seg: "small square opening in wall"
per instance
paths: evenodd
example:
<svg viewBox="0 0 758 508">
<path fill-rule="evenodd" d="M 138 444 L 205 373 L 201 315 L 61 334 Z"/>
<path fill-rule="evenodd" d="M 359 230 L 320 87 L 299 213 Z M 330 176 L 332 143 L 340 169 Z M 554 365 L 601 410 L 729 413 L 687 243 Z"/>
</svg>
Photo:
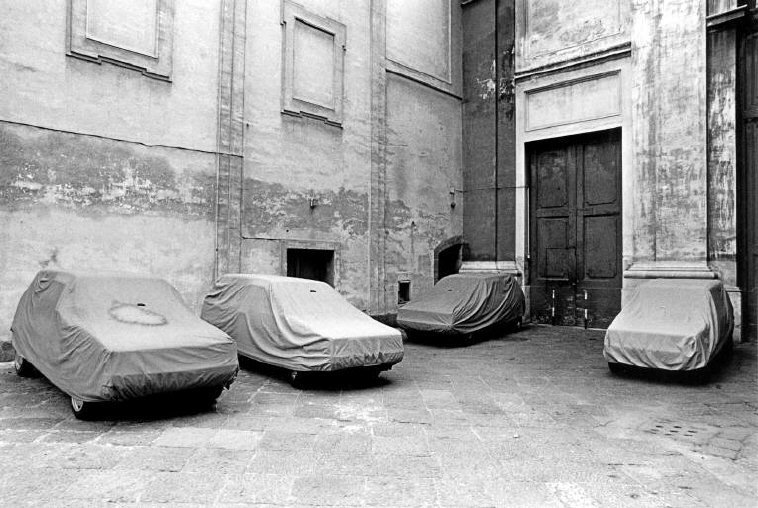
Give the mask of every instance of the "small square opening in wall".
<svg viewBox="0 0 758 508">
<path fill-rule="evenodd" d="M 410 286 L 411 282 L 406 280 L 407 281 L 398 281 L 398 304 L 402 304 L 406 303 L 410 301 Z"/>
<path fill-rule="evenodd" d="M 334 284 L 334 250 L 308 249 L 287 249 L 287 276 L 321 281 L 333 286 Z"/>
</svg>

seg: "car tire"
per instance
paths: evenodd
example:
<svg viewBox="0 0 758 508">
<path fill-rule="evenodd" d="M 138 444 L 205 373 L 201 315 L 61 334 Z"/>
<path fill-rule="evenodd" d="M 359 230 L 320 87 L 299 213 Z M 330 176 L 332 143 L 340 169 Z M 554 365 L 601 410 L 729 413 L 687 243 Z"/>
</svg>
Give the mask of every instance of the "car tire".
<svg viewBox="0 0 758 508">
<path fill-rule="evenodd" d="M 625 367 L 621 364 L 616 362 L 608 362 L 608 367 L 611 373 L 615 375 L 620 375 L 625 373 L 626 371 Z"/>
<path fill-rule="evenodd" d="M 91 402 L 86 402 L 72 396 L 71 399 L 71 403 L 72 411 L 77 419 L 86 421 L 91 420 L 95 417 L 96 413 L 96 404 Z"/>
<path fill-rule="evenodd" d="M 725 360 L 729 360 L 734 353 L 734 343 L 733 336 L 734 335 L 730 334 L 725 342 L 724 346 L 722 348 L 721 357 Z"/>
<path fill-rule="evenodd" d="M 34 366 L 20 354 L 16 353 L 14 357 L 14 368 L 18 376 L 25 377 L 34 377 L 38 375 L 38 372 Z"/>
<path fill-rule="evenodd" d="M 304 384 L 305 378 L 304 372 L 294 370 L 289 372 L 289 380 L 290 384 L 293 388 L 302 389 Z"/>
<path fill-rule="evenodd" d="M 218 398 L 223 391 L 223 387 L 214 387 L 210 388 L 199 389 L 194 392 L 193 397 L 194 402 L 200 407 L 205 408 L 212 408 L 216 403 Z"/>
<path fill-rule="evenodd" d="M 377 380 L 383 370 L 381 367 L 366 367 L 360 371 L 360 376 L 366 381 L 372 382 Z"/>
</svg>

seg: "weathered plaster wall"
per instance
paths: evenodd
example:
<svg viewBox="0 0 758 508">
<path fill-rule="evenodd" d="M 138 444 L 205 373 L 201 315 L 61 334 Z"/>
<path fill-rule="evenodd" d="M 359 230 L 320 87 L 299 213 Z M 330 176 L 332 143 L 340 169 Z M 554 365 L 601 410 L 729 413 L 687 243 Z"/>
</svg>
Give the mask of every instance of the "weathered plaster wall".
<svg viewBox="0 0 758 508">
<path fill-rule="evenodd" d="M 465 208 L 464 229 L 469 261 L 515 261 L 515 103 L 513 79 L 515 31 L 514 1 L 481 0 L 463 6 L 463 132 Z"/>
<path fill-rule="evenodd" d="M 422 2 L 406 2 L 402 0 L 387 0 L 385 82 L 380 97 L 385 116 L 384 121 L 375 125 L 382 129 L 384 150 L 382 154 L 383 230 L 372 234 L 383 234 L 385 285 L 387 307 L 392 313 L 396 307 L 398 280 L 411 280 L 411 300 L 435 281 L 435 249 L 459 241 L 462 231 L 466 200 L 463 195 L 462 162 L 462 112 L 461 101 L 462 13 L 458 0 L 426 0 Z"/>
<path fill-rule="evenodd" d="M 707 257 L 706 79 L 705 8 L 704 3 L 681 0 L 660 1 L 632 0 L 632 68 L 634 83 L 632 90 L 633 116 L 633 138 L 636 182 L 635 187 L 634 257 L 637 262 L 683 263 L 693 265 L 704 264 Z"/>
<path fill-rule="evenodd" d="M 56 0 L 25 1 L 12 0 L 3 4 L 3 13 L 0 17 L 0 102 L 0 119 L 64 130 L 139 142 L 214 151 L 216 143 L 219 3 L 190 0 L 175 3 L 172 83 L 149 78 L 136 71 L 108 64 L 101 65 L 66 56 L 67 2 Z"/>
<path fill-rule="evenodd" d="M 720 277 L 728 286 L 737 287 L 737 268 L 736 264 L 737 244 L 737 201 L 736 197 L 737 165 L 736 126 L 736 32 L 732 29 L 724 31 L 715 31 L 708 34 L 707 103 L 708 151 L 708 258 L 710 267 L 720 273 Z"/>
<path fill-rule="evenodd" d="M 461 163 L 461 113 L 459 100 L 430 90 L 425 86 L 399 76 L 389 75 L 387 83 L 387 154 L 386 257 L 388 281 L 397 280 L 398 276 L 411 280 L 411 299 L 420 291 L 434 284 L 434 250 L 441 242 L 462 233 L 462 206 L 451 207 L 454 197 L 449 191 L 462 188 Z"/>
<path fill-rule="evenodd" d="M 167 279 L 180 291 L 189 305 L 197 309 L 212 277 L 214 249 L 215 156 L 168 148 L 147 148 L 142 145 L 0 123 L 0 329 L 3 337 L 7 334 L 18 299 L 38 270 L 45 268 L 76 270 L 116 270 L 152 273 Z"/>
<path fill-rule="evenodd" d="M 459 30 L 442 30 L 419 13 L 419 6 L 398 2 L 357 2 L 349 5 L 322 0 L 297 2 L 316 22 L 341 24 L 346 30 L 342 79 L 343 90 L 340 126 L 315 117 L 282 112 L 286 97 L 287 67 L 282 65 L 282 55 L 290 54 L 282 34 L 280 2 L 253 2 L 249 4 L 245 69 L 245 140 L 241 198 L 240 270 L 286 274 L 286 249 L 290 247 L 335 250 L 335 287 L 359 308 L 381 314 L 394 312 L 397 273 L 411 273 L 428 285 L 433 278 L 433 249 L 443 240 L 461 233 L 460 200 L 457 211 L 450 212 L 450 188 L 460 190 L 460 102 L 437 91 L 397 76 L 401 72 L 427 72 L 429 79 L 442 88 L 460 87 Z M 433 0 L 436 18 L 458 20 L 456 2 Z M 294 85 L 319 91 L 332 90 L 328 76 L 313 76 L 319 81 Z M 366 29 L 368 21 L 379 18 L 391 40 L 384 46 L 384 33 Z M 296 45 L 291 58 L 309 60 L 316 49 Z M 432 48 L 423 34 L 441 38 L 445 47 Z M 418 62 L 430 63 L 430 68 L 411 69 Z M 378 97 L 384 97 L 381 109 L 374 108 Z M 431 63 L 425 57 L 436 50 Z"/>
<path fill-rule="evenodd" d="M 369 282 L 367 277 L 368 241 L 368 206 L 371 164 L 371 107 L 370 30 L 365 30 L 369 17 L 369 2 L 361 2 L 346 8 L 335 2 L 310 0 L 298 3 L 313 15 L 334 20 L 346 26 L 347 36 L 344 57 L 344 88 L 343 121 L 341 126 L 330 125 L 319 119 L 282 114 L 282 16 L 280 3 L 262 1 L 249 3 L 245 72 L 245 137 L 241 227 L 243 241 L 240 270 L 279 274 L 286 273 L 280 252 L 292 241 L 318 248 L 329 242 L 339 251 L 335 265 L 337 288 L 359 308 L 367 309 Z"/>
<path fill-rule="evenodd" d="M 213 276 L 215 230 L 216 150 L 219 5 L 195 0 L 175 3 L 172 82 L 151 79 L 136 71 L 105 63 L 101 65 L 66 56 L 67 2 L 48 0 L 30 3 L 16 0 L 4 3 L 0 24 L 0 249 L 0 339 L 6 338 L 18 298 L 39 268 L 126 270 L 151 273 L 169 279 L 196 310 Z"/>
<path fill-rule="evenodd" d="M 1 53 L 0 120 L 7 143 L 0 152 L 8 177 L 0 182 L 4 210 L 3 262 L 25 282 L 10 284 L 0 312 L 9 320 L 11 304 L 39 266 L 146 270 L 169 278 L 195 305 L 216 271 L 286 273 L 286 248 L 335 249 L 335 284 L 358 308 L 369 309 L 371 301 L 379 312 L 394 312 L 397 272 L 412 271 L 427 285 L 433 278 L 433 251 L 440 243 L 462 234 L 461 166 L 460 83 L 460 6 L 456 0 L 429 0 L 437 16 L 429 20 L 418 6 L 392 0 L 342 3 L 325 0 L 286 2 L 230 0 L 210 4 L 196 0 L 175 2 L 172 82 L 151 79 L 136 71 L 105 63 L 101 65 L 66 56 L 66 3 L 51 0 L 33 3 L 10 2 L 0 20 Z M 308 26 L 287 45 L 282 24 L 294 11 L 342 34 L 330 60 L 329 37 Z M 394 21 L 390 27 L 392 55 L 387 56 L 384 35 L 372 21 L 379 19 L 383 30 L 389 3 Z M 387 139 L 407 149 L 387 157 Z M 443 48 L 430 45 L 428 35 L 441 38 Z M 398 88 L 408 88 L 413 97 L 398 97 Z M 335 105 L 326 122 L 319 113 Z M 380 280 L 369 274 L 381 263 Z M 418 112 L 418 119 L 407 115 L 409 106 Z M 411 233 L 406 218 L 419 223 Z M 318 71 L 334 64 L 335 74 Z M 441 28 L 430 22 L 439 18 L 447 24 Z M 387 128 L 390 119 L 406 123 Z M 434 66 L 424 68 L 431 53 Z M 406 82 L 384 87 L 392 79 Z M 302 99 L 324 102 L 309 106 Z"/>
<path fill-rule="evenodd" d="M 495 0 L 480 0 L 463 6 L 463 166 L 465 212 L 464 217 L 464 233 L 468 246 L 468 261 L 496 261 L 495 236 L 495 175 L 494 170 L 497 158 L 496 100 L 498 93 L 495 59 L 496 55 L 495 18 Z"/>
<path fill-rule="evenodd" d="M 516 68 L 518 72 L 525 72 L 611 50 L 629 42 L 629 2 L 625 0 L 584 0 L 580 2 L 568 2 L 560 0 L 517 0 L 517 21 L 518 43 L 516 49 Z"/>
<path fill-rule="evenodd" d="M 498 178 L 497 187 L 498 197 L 497 206 L 498 220 L 497 253 L 499 261 L 516 262 L 516 235 L 515 218 L 517 186 L 516 179 L 516 138 L 515 85 L 514 81 L 515 67 L 515 0 L 499 0 L 497 15 L 498 22 L 497 53 L 498 62 L 497 129 L 498 142 L 497 149 L 497 163 Z"/>
</svg>

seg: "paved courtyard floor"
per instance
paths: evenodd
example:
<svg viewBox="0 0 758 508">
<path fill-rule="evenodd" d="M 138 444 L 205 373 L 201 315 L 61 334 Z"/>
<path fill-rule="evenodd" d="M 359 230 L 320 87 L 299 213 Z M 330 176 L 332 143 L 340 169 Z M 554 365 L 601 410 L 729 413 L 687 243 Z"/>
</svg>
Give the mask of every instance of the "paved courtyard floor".
<svg viewBox="0 0 758 508">
<path fill-rule="evenodd" d="M 103 421 L 81 422 L 72 418 L 67 397 L 44 379 L 17 378 L 10 363 L 0 363 L 0 503 L 7 506 L 145 506 L 154 504 L 236 506 L 620 506 L 643 507 L 758 506 L 758 406 L 756 344 L 738 344 L 730 362 L 706 385 L 693 385 L 670 379 L 612 376 L 601 355 L 603 332 L 536 326 L 466 347 L 441 347 L 407 342 L 405 361 L 373 382 L 345 379 L 315 381 L 303 390 L 292 389 L 280 374 L 245 365 L 232 389 L 222 395 L 214 412 L 199 412 L 173 405 L 119 407 L 105 413 Z"/>
</svg>

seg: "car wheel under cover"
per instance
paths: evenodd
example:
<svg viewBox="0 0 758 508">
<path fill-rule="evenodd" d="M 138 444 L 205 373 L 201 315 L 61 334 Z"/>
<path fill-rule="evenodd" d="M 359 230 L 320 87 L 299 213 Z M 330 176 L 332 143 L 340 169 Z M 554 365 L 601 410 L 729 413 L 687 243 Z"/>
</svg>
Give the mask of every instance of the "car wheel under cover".
<svg viewBox="0 0 758 508">
<path fill-rule="evenodd" d="M 17 374 L 22 377 L 34 377 L 37 373 L 36 368 L 22 356 L 20 354 L 16 353 L 14 357 L 14 368 Z"/>
<path fill-rule="evenodd" d="M 199 406 L 204 407 L 212 407 L 216 402 L 218 398 L 222 393 L 224 388 L 221 386 L 217 387 L 198 389 L 193 392 L 194 399 Z"/>
<path fill-rule="evenodd" d="M 305 378 L 305 374 L 302 372 L 292 370 L 289 374 L 289 379 L 290 385 L 294 388 L 302 388 L 304 383 Z"/>
<path fill-rule="evenodd" d="M 83 401 L 79 399 L 72 396 L 71 399 L 71 404 L 72 410 L 76 418 L 82 420 L 88 420 L 92 419 L 95 415 L 95 410 L 94 403 L 90 402 Z"/>
</svg>

